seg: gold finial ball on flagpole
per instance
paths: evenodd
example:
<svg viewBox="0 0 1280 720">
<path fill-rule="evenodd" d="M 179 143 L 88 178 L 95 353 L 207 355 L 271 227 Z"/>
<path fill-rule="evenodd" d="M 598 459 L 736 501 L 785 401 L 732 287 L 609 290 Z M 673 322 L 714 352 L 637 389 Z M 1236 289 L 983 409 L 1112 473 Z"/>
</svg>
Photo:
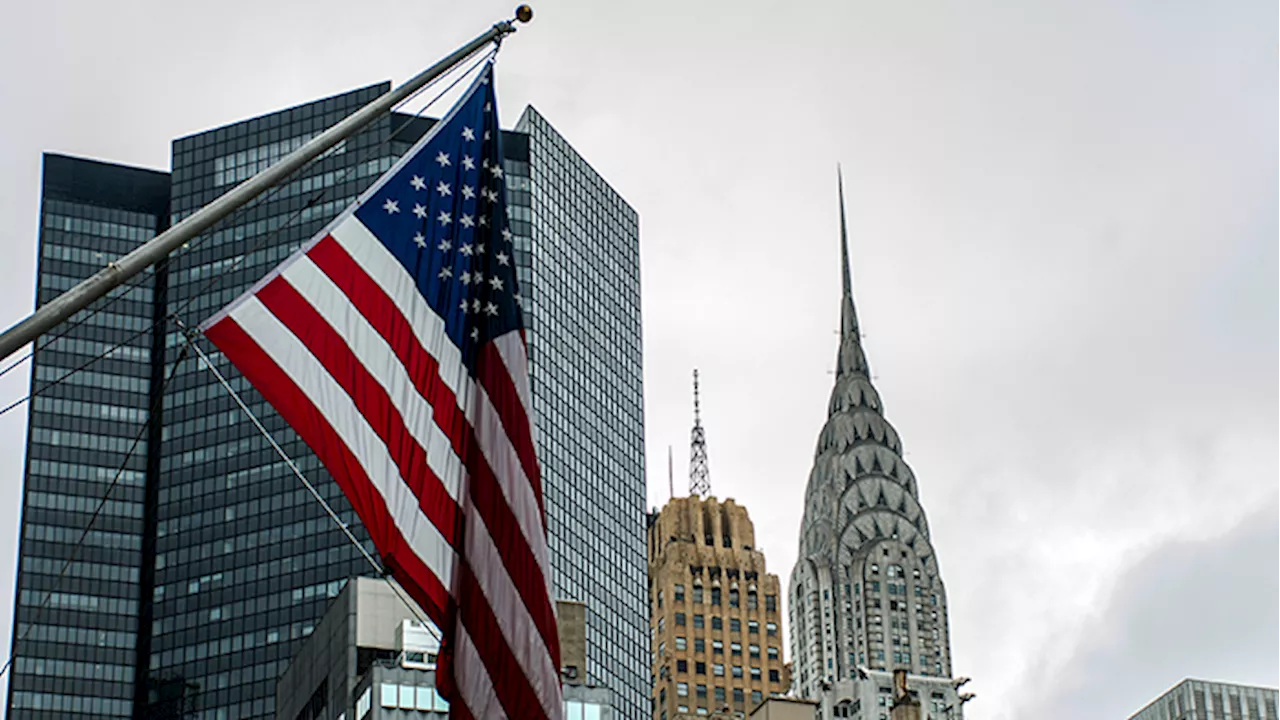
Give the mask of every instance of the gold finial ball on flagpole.
<svg viewBox="0 0 1280 720">
<path fill-rule="evenodd" d="M 524 23 L 530 22 L 533 16 L 533 11 L 530 5 L 526 4 L 521 4 L 516 8 L 515 17 L 519 22 Z"/>
</svg>

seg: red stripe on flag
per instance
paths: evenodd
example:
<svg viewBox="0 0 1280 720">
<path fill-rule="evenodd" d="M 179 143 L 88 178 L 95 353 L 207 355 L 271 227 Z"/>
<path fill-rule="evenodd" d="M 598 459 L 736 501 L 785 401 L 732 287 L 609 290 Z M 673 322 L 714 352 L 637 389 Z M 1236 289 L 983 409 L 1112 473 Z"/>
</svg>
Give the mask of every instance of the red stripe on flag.
<svg viewBox="0 0 1280 720">
<path fill-rule="evenodd" d="M 312 449 L 355 508 L 383 558 L 384 564 L 404 577 L 402 583 L 438 626 L 446 620 L 450 594 L 436 576 L 414 553 L 393 521 L 382 497 L 377 493 L 362 466 L 324 416 L 294 382 L 229 315 L 206 330 L 205 334 L 242 373 L 257 390 Z"/>
<path fill-rule="evenodd" d="M 258 298 L 268 310 L 300 340 L 349 396 L 374 433 L 384 442 L 404 481 L 418 500 L 423 512 L 439 530 L 450 545 L 458 546 L 458 506 L 428 464 L 425 450 L 408 430 L 400 414 L 382 386 L 356 357 L 344 340 L 284 277 L 278 277 L 258 291 Z"/>
</svg>

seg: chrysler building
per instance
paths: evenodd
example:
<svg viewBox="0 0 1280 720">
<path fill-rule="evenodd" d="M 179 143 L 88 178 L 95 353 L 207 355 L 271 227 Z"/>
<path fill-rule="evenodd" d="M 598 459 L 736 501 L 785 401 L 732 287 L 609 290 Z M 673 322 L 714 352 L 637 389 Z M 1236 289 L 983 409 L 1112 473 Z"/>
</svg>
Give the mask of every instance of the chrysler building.
<svg viewBox="0 0 1280 720">
<path fill-rule="evenodd" d="M 951 663 L 946 594 L 914 474 L 903 459 L 901 437 L 885 418 L 881 398 L 872 383 L 852 296 L 843 195 L 841 186 L 841 256 L 842 262 L 841 335 L 836 374 L 826 422 L 818 438 L 813 467 L 807 481 L 797 563 L 790 578 L 789 598 L 794 691 L 802 697 L 823 701 L 825 717 L 878 718 L 889 713 L 886 698 L 894 670 L 905 670 L 927 717 L 960 717 Z"/>
</svg>

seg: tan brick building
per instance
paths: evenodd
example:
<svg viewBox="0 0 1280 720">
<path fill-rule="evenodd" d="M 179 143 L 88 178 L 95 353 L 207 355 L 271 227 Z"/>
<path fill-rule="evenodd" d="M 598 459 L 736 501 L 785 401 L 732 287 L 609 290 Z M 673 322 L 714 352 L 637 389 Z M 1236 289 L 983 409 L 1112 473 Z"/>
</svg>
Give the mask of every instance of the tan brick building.
<svg viewBox="0 0 1280 720">
<path fill-rule="evenodd" d="M 784 664 L 778 577 L 767 573 L 764 554 L 755 547 L 754 529 L 746 510 L 731 500 L 694 497 L 673 498 L 661 511 L 650 515 L 648 525 L 648 552 L 653 720 L 706 717 L 723 710 L 742 718 L 772 693 L 785 693 L 790 687 L 790 676 Z"/>
</svg>

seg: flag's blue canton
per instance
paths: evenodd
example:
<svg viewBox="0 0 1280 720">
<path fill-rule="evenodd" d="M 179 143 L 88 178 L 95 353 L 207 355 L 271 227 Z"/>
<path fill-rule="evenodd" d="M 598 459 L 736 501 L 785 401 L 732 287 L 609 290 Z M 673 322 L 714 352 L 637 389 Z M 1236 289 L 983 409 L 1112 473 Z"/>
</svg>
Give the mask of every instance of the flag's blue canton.
<svg viewBox="0 0 1280 720">
<path fill-rule="evenodd" d="M 492 338 L 522 327 L 512 237 L 509 232 L 497 110 L 490 64 L 449 116 L 433 127 L 427 137 L 409 153 L 397 171 L 372 188 L 354 214 L 417 280 L 418 289 L 436 313 L 445 319 L 448 337 L 461 349 L 463 360 L 474 376 L 478 350 Z"/>
</svg>

